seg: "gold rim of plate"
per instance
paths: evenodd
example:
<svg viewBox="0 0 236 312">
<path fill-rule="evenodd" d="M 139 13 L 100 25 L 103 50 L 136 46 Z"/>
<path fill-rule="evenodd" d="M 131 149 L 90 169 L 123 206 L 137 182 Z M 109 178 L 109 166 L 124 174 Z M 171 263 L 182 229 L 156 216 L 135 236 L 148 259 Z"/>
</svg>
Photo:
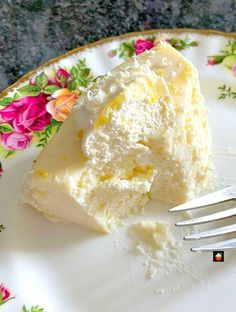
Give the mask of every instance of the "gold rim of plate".
<svg viewBox="0 0 236 312">
<path fill-rule="evenodd" d="M 63 54 L 49 60 L 38 67 L 27 73 L 20 78 L 14 83 L 8 87 L 0 93 L 0 98 L 4 97 L 5 95 L 20 84 L 28 80 L 33 76 L 39 71 L 53 64 L 58 62 L 60 60 L 78 52 L 81 52 L 87 49 L 99 46 L 103 44 L 111 42 L 116 40 L 120 40 L 144 35 L 152 35 L 156 33 L 171 33 L 175 34 L 190 33 L 194 33 L 204 35 L 214 35 L 226 37 L 236 39 L 236 33 L 232 32 L 233 33 L 220 31 L 209 29 L 200 29 L 180 28 L 177 29 L 155 29 L 143 31 L 136 32 L 132 32 L 116 36 L 101 39 L 97 41 L 78 47 L 67 52 Z"/>
</svg>

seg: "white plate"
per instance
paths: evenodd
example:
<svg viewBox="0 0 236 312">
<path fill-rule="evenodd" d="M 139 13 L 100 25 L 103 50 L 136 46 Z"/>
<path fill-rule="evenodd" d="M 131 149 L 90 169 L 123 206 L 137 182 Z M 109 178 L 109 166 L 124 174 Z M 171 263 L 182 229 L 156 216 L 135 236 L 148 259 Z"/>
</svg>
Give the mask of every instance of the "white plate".
<svg viewBox="0 0 236 312">
<path fill-rule="evenodd" d="M 184 243 L 183 255 L 188 257 L 192 267 L 186 273 L 170 272 L 168 276 L 156 276 L 151 280 L 146 279 L 142 266 L 143 257 L 132 252 L 132 241 L 127 234 L 127 225 L 122 226 L 112 235 L 100 235 L 74 225 L 54 224 L 47 220 L 33 209 L 23 207 L 18 204 L 18 197 L 23 178 L 39 150 L 31 141 L 31 146 L 5 160 L 6 150 L 2 150 L 1 160 L 3 171 L 0 181 L 0 223 L 6 227 L 0 234 L 0 280 L 16 297 L 0 307 L 1 311 L 9 312 L 21 311 L 24 304 L 28 307 L 38 305 L 48 312 L 71 312 L 84 311 L 89 312 L 100 311 L 105 312 L 136 311 L 187 311 L 233 311 L 235 307 L 236 268 L 235 270 L 236 251 L 225 252 L 225 263 L 212 263 L 212 253 L 202 254 L 190 253 L 189 248 L 200 243 Z M 223 63 L 207 67 L 207 56 L 220 55 L 220 50 L 224 49 L 230 37 L 235 40 L 236 36 L 222 33 L 186 31 L 167 31 L 165 38 L 183 38 L 187 34 L 191 41 L 198 41 L 198 46 L 188 48 L 181 52 L 198 68 L 202 90 L 209 108 L 209 117 L 213 140 L 213 155 L 219 182 L 223 185 L 236 183 L 236 99 L 227 97 L 223 100 L 218 99 L 221 92 L 217 87 L 225 85 L 236 92 L 235 77 L 231 68 L 227 71 Z M 116 38 L 107 39 L 86 47 L 82 47 L 52 61 L 26 76 L 1 95 L 5 97 L 14 94 L 15 90 L 28 83 L 30 77 L 39 74 L 43 69 L 47 74 L 49 69 L 61 67 L 68 70 L 81 59 L 85 57 L 87 66 L 91 69 L 94 76 L 102 75 L 122 61 L 118 55 L 109 58 L 108 52 L 117 48 L 122 41 L 129 42 L 140 37 L 157 37 L 158 30 L 140 34 L 130 34 Z M 171 218 L 172 222 L 181 216 L 167 214 L 163 208 L 158 212 L 156 202 L 148 204 L 145 215 L 129 218 L 128 223 L 143 219 L 161 219 Z M 233 58 L 224 61 L 225 65 L 233 66 Z M 19 143 L 5 140 L 5 144 L 12 144 L 19 148 Z M 156 289 L 162 289 L 166 292 L 162 294 L 155 293 Z M 203 225 L 201 229 L 209 228 L 209 225 Z M 126 48 L 132 52 L 133 46 Z"/>
</svg>

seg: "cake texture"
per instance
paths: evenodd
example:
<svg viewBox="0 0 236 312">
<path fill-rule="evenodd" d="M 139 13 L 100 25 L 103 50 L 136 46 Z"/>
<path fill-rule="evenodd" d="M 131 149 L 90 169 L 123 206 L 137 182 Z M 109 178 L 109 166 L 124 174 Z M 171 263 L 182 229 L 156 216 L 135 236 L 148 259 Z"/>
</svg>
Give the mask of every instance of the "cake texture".
<svg viewBox="0 0 236 312">
<path fill-rule="evenodd" d="M 138 255 L 142 256 L 143 260 L 142 263 L 142 267 L 147 278 L 149 279 L 153 278 L 157 274 L 167 276 L 171 271 L 184 272 L 188 272 L 191 266 L 188 260 L 184 255 L 184 253 L 182 241 L 177 239 L 174 234 L 172 227 L 169 222 L 158 220 L 144 220 L 146 221 L 137 222 L 130 225 L 128 233 L 134 244 L 134 249 Z"/>
<path fill-rule="evenodd" d="M 162 44 L 116 67 L 103 78 L 99 78 L 91 89 L 80 98 L 76 107 L 57 133 L 42 151 L 30 172 L 24 187 L 23 201 L 30 204 L 51 220 L 76 223 L 101 232 L 110 232 L 121 218 L 139 212 L 150 198 L 172 203 L 181 203 L 192 198 L 208 186 L 212 171 L 211 154 L 211 140 L 207 117 L 208 113 L 200 90 L 197 69 L 177 51 L 167 44 Z"/>
</svg>

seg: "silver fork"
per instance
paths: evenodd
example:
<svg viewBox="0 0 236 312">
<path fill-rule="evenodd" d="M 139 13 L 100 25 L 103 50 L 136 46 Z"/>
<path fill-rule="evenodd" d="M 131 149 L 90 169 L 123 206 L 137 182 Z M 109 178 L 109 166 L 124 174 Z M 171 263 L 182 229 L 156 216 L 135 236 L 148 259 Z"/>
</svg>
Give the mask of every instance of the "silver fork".
<svg viewBox="0 0 236 312">
<path fill-rule="evenodd" d="M 228 201 L 236 199 L 236 186 L 234 185 L 201 197 L 180 205 L 173 208 L 169 209 L 169 211 L 174 212 L 178 212 L 187 210 L 191 210 L 201 208 Z M 177 222 L 175 226 L 185 226 L 201 224 L 203 223 L 216 221 L 234 216 L 236 216 L 236 207 L 229 209 L 225 210 L 204 216 L 192 219 Z M 210 238 L 232 233 L 236 233 L 236 224 L 232 224 L 230 225 L 190 235 L 184 237 L 184 240 L 196 240 L 206 238 Z M 199 252 L 203 252 L 217 250 L 223 250 L 236 249 L 236 238 L 231 239 L 205 245 L 199 247 L 195 247 L 191 248 L 191 251 Z"/>
</svg>

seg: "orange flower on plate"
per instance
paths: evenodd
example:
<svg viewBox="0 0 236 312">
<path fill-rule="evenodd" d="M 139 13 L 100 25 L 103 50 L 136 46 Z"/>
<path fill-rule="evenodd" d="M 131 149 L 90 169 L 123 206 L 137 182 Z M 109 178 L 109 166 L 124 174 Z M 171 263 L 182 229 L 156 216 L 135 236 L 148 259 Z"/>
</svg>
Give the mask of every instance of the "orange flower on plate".
<svg viewBox="0 0 236 312">
<path fill-rule="evenodd" d="M 71 91 L 66 88 L 63 88 L 56 91 L 51 95 L 51 99 L 47 104 L 46 108 L 47 110 L 52 116 L 55 120 L 60 121 L 64 121 L 69 115 L 79 96 L 79 91 L 77 90 Z"/>
</svg>

